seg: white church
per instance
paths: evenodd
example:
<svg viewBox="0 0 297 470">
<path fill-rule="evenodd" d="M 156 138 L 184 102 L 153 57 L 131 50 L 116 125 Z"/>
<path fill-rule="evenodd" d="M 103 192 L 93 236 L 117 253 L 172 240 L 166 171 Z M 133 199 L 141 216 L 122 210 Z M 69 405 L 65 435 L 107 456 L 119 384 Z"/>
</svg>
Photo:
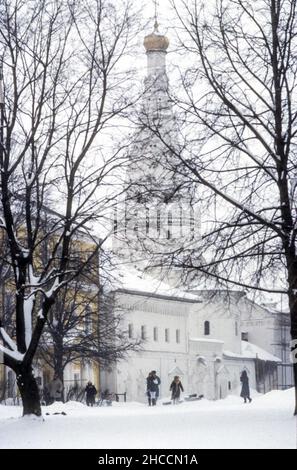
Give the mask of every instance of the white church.
<svg viewBox="0 0 297 470">
<path fill-rule="evenodd" d="M 142 339 L 142 349 L 138 352 L 131 352 L 126 361 L 121 361 L 110 370 L 101 370 L 100 381 L 101 389 L 107 389 L 117 394 L 126 393 L 128 401 L 146 402 L 146 377 L 151 370 L 156 370 L 161 380 L 160 397 L 166 399 L 169 395 L 169 387 L 174 375 L 180 376 L 186 393 L 202 395 L 208 399 L 220 399 L 239 392 L 241 370 L 247 371 L 251 388 L 263 393 L 275 388 L 284 388 L 292 384 L 292 369 L 289 359 L 289 327 L 282 323 L 285 314 L 270 306 L 258 305 L 239 290 L 228 290 L 208 286 L 198 287 L 180 282 L 176 271 L 172 269 L 165 273 L 152 262 L 175 248 L 181 257 L 188 247 L 198 242 L 199 213 L 191 203 L 191 198 L 187 189 L 175 190 L 179 182 L 166 166 L 167 158 L 175 158 L 167 150 L 166 141 L 161 144 L 154 131 L 156 127 L 161 128 L 166 140 L 178 142 L 178 134 L 168 93 L 168 78 L 166 70 L 166 55 L 169 42 L 167 37 L 159 33 L 156 21 L 153 33 L 145 37 L 144 42 L 147 58 L 147 75 L 144 82 L 145 90 L 140 117 L 140 124 L 131 153 L 131 165 L 127 175 L 127 182 L 132 186 L 122 211 L 124 225 L 118 212 L 114 232 L 114 250 L 118 265 L 112 290 L 116 306 L 123 312 L 123 327 L 130 339 Z"/>
</svg>

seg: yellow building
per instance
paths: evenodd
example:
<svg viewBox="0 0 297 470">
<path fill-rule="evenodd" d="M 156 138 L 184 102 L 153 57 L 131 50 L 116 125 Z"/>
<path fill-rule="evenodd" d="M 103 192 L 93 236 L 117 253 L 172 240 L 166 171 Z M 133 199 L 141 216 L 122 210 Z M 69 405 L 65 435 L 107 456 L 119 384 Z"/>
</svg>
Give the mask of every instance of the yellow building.
<svg viewBox="0 0 297 470">
<path fill-rule="evenodd" d="M 89 357 L 82 359 L 78 356 L 84 354 L 74 349 L 82 350 L 85 343 L 89 340 L 95 338 L 94 333 L 98 327 L 99 262 L 97 254 L 79 276 L 60 292 L 58 297 L 48 316 L 48 325 L 44 331 L 34 363 L 34 372 L 42 393 L 45 386 L 52 380 L 54 373 L 54 365 L 58 362 L 54 357 L 54 350 L 61 345 L 66 355 L 59 353 L 63 360 L 64 399 L 81 399 L 84 395 L 83 391 L 88 381 L 92 381 L 98 390 L 100 386 L 99 379 L 99 365 Z M 81 263 L 86 261 L 89 255 L 95 251 L 97 242 L 91 241 L 84 234 L 79 234 L 72 243 L 71 258 L 71 263 Z M 18 394 L 14 372 L 2 364 L 0 355 L 0 402 L 4 397 L 17 399 Z M 5 308 L 6 316 L 10 309 L 13 316 L 14 292 L 11 280 L 7 274 L 5 279 L 0 279 L 1 292 L 0 297 L 0 317 L 4 318 L 3 313 Z M 3 250 L 3 234 L 1 238 Z"/>
</svg>

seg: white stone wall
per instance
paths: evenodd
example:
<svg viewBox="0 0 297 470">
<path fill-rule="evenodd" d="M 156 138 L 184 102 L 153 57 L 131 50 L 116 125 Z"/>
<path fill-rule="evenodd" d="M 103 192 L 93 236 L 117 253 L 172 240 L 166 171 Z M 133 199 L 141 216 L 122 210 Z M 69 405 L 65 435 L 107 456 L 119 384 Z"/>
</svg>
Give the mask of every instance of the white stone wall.
<svg viewBox="0 0 297 470">
<path fill-rule="evenodd" d="M 141 326 L 146 326 L 147 340 L 143 345 L 144 350 L 137 353 L 131 353 L 128 360 L 119 362 L 112 375 L 102 371 L 101 382 L 106 384 L 109 389 L 121 393 L 127 392 L 127 400 L 146 402 L 146 377 L 151 370 L 156 370 L 161 379 L 160 396 L 166 398 L 170 396 L 169 388 L 175 374 L 180 376 L 186 393 L 197 393 L 206 395 L 210 398 L 214 398 L 212 365 L 213 346 L 210 347 L 209 353 L 211 357 L 208 368 L 201 366 L 197 361 L 198 351 L 192 346 L 193 353 L 189 355 L 189 314 L 193 304 L 181 301 L 120 293 L 117 298 L 118 303 L 125 312 L 123 319 L 123 329 L 128 330 L 129 323 L 133 325 L 134 338 L 139 338 L 141 334 Z M 153 332 L 154 327 L 158 327 L 158 341 L 154 341 Z M 169 342 L 165 342 L 165 329 L 169 329 L 170 338 Z M 176 330 L 180 331 L 180 343 L 176 342 Z"/>
<path fill-rule="evenodd" d="M 218 298 L 207 299 L 201 304 L 196 304 L 192 309 L 190 320 L 190 331 L 191 336 L 203 337 L 211 339 L 217 339 L 224 342 L 224 349 L 232 351 L 241 354 L 241 331 L 240 308 L 232 302 L 224 302 L 223 299 Z M 205 321 L 209 321 L 210 327 L 210 334 L 205 336 L 204 333 L 204 327 Z"/>
<path fill-rule="evenodd" d="M 276 354 L 277 350 L 276 342 L 278 342 L 278 327 L 275 315 L 269 312 L 261 306 L 249 301 L 248 299 L 242 299 L 242 331 L 248 332 L 248 340 L 264 349 L 272 354 Z"/>
<path fill-rule="evenodd" d="M 223 342 L 206 339 L 198 341 L 189 341 L 189 334 L 195 336 L 198 332 L 189 325 L 189 318 L 193 304 L 176 300 L 148 297 L 121 292 L 118 296 L 118 303 L 125 312 L 123 319 L 123 327 L 127 332 L 129 323 L 133 325 L 133 331 L 136 338 L 140 337 L 142 324 L 146 326 L 147 340 L 143 345 L 144 351 L 136 353 L 131 353 L 128 360 L 119 362 L 112 375 L 102 371 L 101 378 L 102 386 L 118 393 L 126 392 L 128 400 L 146 402 L 146 378 L 150 370 L 156 370 L 161 379 L 160 394 L 161 399 L 170 397 L 169 386 L 175 375 L 180 375 L 186 393 L 193 393 L 202 394 L 209 399 L 219 398 L 218 385 L 215 380 L 217 370 L 221 368 L 222 360 Z M 153 334 L 153 327 L 158 327 L 158 341 L 154 341 Z M 170 342 L 165 341 L 165 328 L 170 330 Z M 178 328 L 180 332 L 180 343 L 176 342 L 175 333 Z"/>
<path fill-rule="evenodd" d="M 119 292 L 117 296 L 117 301 L 123 312 L 123 329 L 128 332 L 128 325 L 132 324 L 135 339 L 141 336 L 141 327 L 146 326 L 147 341 L 143 343 L 143 348 L 141 352 L 130 353 L 128 360 L 119 362 L 112 372 L 101 370 L 101 381 L 102 387 L 118 393 L 127 393 L 128 401 L 135 401 L 146 402 L 146 377 L 151 370 L 156 370 L 161 379 L 160 398 L 166 399 L 170 397 L 169 386 L 175 374 L 180 376 L 186 393 L 203 395 L 208 399 L 217 399 L 224 398 L 229 394 L 239 394 L 241 386 L 240 377 L 242 370 L 246 368 L 250 381 L 250 387 L 256 390 L 255 365 L 253 359 L 232 359 L 224 356 L 224 350 L 241 354 L 241 318 L 250 318 L 250 304 L 244 301 L 239 306 L 238 297 L 227 304 L 222 297 L 206 301 L 201 304 L 195 304 L 174 299 L 141 295 L 130 292 Z M 206 320 L 210 321 L 210 335 L 204 336 L 204 324 Z M 158 327 L 158 341 L 154 341 L 153 334 L 154 327 Z M 165 328 L 170 330 L 170 342 L 165 341 Z M 176 342 L 175 333 L 178 328 L 180 332 L 180 343 Z M 239 322 L 236 336 L 235 321 Z M 259 334 L 264 333 L 261 327 Z"/>
<path fill-rule="evenodd" d="M 123 316 L 123 329 L 128 330 L 128 324 L 133 324 L 133 330 L 134 338 L 141 339 L 141 327 L 145 326 L 147 340 L 142 344 L 146 351 L 150 351 L 187 353 L 188 314 L 191 303 L 181 302 L 154 298 L 137 295 L 121 294 L 118 297 L 118 305 L 126 312 Z M 158 340 L 154 341 L 154 329 L 156 326 L 158 333 Z M 169 341 L 165 342 L 165 330 L 169 329 Z M 176 330 L 179 330 L 180 342 L 176 342 Z"/>
<path fill-rule="evenodd" d="M 170 396 L 169 388 L 170 384 L 173 379 L 174 375 L 180 375 L 185 390 L 188 390 L 188 358 L 186 354 L 163 352 L 156 351 L 152 352 L 145 351 L 132 356 L 128 361 L 119 363 L 116 372 L 116 389 L 118 393 L 122 393 L 127 392 L 127 400 L 147 402 L 146 391 L 146 378 L 151 370 L 156 370 L 157 374 L 161 378 L 160 393 L 160 398 L 166 398 Z"/>
<path fill-rule="evenodd" d="M 226 359 L 226 357 L 224 361 L 225 365 L 226 373 L 221 380 L 223 390 L 227 386 L 228 390 L 227 394 L 240 394 L 241 388 L 240 376 L 243 369 L 246 369 L 249 379 L 249 385 L 252 390 L 256 390 L 255 362 L 248 359 L 244 360 Z M 231 382 L 231 388 L 229 391 L 229 386 L 228 382 Z M 251 391 L 251 395 L 253 394 Z"/>
</svg>

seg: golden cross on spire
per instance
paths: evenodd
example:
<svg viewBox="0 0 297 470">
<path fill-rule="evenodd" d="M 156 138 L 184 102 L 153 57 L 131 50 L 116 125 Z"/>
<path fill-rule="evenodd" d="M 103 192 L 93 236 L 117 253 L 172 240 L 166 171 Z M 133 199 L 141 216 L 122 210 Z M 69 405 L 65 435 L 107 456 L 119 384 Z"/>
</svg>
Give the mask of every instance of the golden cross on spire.
<svg viewBox="0 0 297 470">
<path fill-rule="evenodd" d="M 154 4 L 155 14 L 154 13 L 155 20 L 154 27 L 155 31 L 158 31 L 158 25 L 159 27 L 158 20 L 158 4 L 159 4 L 158 0 L 154 0 Z"/>
</svg>

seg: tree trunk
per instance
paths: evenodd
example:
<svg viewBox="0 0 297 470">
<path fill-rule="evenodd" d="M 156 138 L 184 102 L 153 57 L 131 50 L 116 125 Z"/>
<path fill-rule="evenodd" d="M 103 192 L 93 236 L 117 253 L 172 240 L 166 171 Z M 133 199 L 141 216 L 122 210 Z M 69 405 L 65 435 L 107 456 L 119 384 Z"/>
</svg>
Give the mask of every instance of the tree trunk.
<svg viewBox="0 0 297 470">
<path fill-rule="evenodd" d="M 290 310 L 291 332 L 292 345 L 291 349 L 292 351 L 293 367 L 293 371 L 295 391 L 295 406 L 294 415 L 297 415 L 297 362 L 296 355 L 297 343 L 297 260 L 295 259 L 290 263 L 288 271 L 289 291 L 289 306 Z"/>
<path fill-rule="evenodd" d="M 295 393 L 295 408 L 294 415 L 297 415 L 297 363 L 294 363 L 293 366 L 294 377 Z"/>
<path fill-rule="evenodd" d="M 294 415 L 297 415 L 297 364 L 296 357 L 297 339 L 297 334 L 292 332 L 291 337 L 292 335 L 292 342 L 296 344 L 293 351 L 293 347 L 292 349 L 293 365 L 293 372 L 295 391 L 295 406 Z"/>
<path fill-rule="evenodd" d="M 61 381 L 63 385 L 63 391 L 61 396 L 63 404 L 65 402 L 65 398 L 64 393 L 65 393 L 64 384 L 64 377 L 63 356 L 63 343 L 60 339 L 61 337 L 62 339 L 62 334 L 59 334 L 59 339 L 55 339 L 54 344 L 54 355 L 55 359 L 54 368 L 54 372 L 58 377 Z"/>
<path fill-rule="evenodd" d="M 28 415 L 32 415 L 41 416 L 40 396 L 38 386 L 35 378 L 33 374 L 32 366 L 25 368 L 20 368 L 17 374 L 17 382 L 19 390 L 21 395 L 23 406 L 23 416 Z"/>
</svg>

